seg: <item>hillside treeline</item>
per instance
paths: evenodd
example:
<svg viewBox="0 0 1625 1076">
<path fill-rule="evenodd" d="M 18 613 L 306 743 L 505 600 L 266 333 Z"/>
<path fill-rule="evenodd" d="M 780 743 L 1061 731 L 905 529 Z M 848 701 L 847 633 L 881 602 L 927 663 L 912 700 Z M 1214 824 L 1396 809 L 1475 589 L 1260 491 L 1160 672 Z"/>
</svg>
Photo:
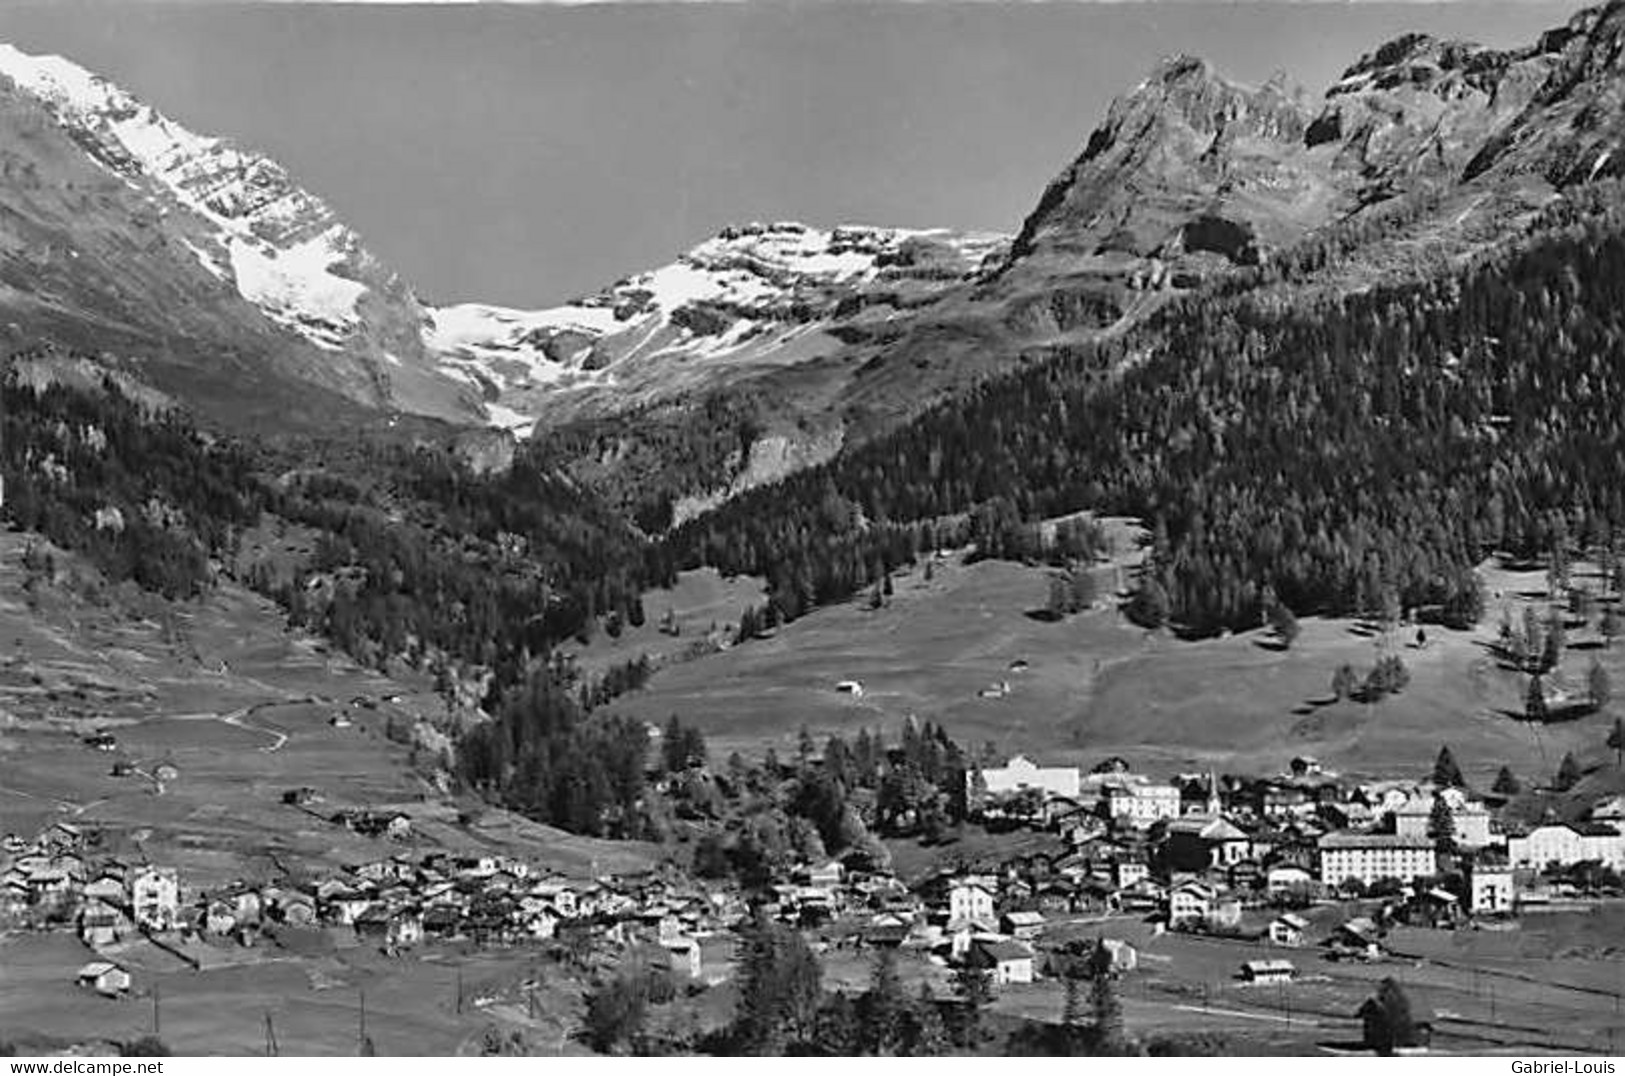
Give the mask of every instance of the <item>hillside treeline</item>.
<svg viewBox="0 0 1625 1076">
<path fill-rule="evenodd" d="M 313 549 L 305 559 L 247 568 L 244 581 L 279 600 L 299 623 L 323 632 L 374 665 L 395 656 L 415 660 L 436 652 L 454 660 L 506 669 L 503 684 L 518 682 L 525 655 L 542 656 L 563 639 L 591 634 L 605 614 L 641 622 L 641 591 L 651 566 L 646 543 L 615 513 L 580 486 L 521 461 L 504 473 L 476 474 L 448 447 L 428 442 L 405 444 L 355 439 L 276 446 L 219 438 L 199 430 L 179 411 L 149 413 L 108 380 L 94 392 L 55 383 L 40 389 L 9 378 L 0 389 L 7 515 L 14 523 L 88 556 L 114 580 L 130 579 L 175 598 L 194 595 L 207 584 L 247 530 L 266 520 L 311 531 Z"/>
<path fill-rule="evenodd" d="M 1388 598 L 1456 624 L 1476 620 L 1483 604 L 1472 568 L 1491 549 L 1535 557 L 1561 547 L 1611 545 L 1625 521 L 1625 215 L 1618 200 L 1598 190 L 1552 214 L 1537 235 L 1447 276 L 1335 297 L 1217 296 L 1183 302 L 1129 337 L 1077 349 L 976 388 L 891 434 L 770 487 L 760 488 L 674 531 L 668 543 L 678 563 L 767 576 L 782 618 L 871 585 L 881 572 L 943 542 L 932 521 L 967 519 L 975 542 L 1007 540 L 1029 521 L 1084 509 L 1143 517 L 1155 534 L 1138 611 L 1198 634 L 1258 625 L 1268 587 L 1297 613 L 1376 613 Z"/>
</svg>

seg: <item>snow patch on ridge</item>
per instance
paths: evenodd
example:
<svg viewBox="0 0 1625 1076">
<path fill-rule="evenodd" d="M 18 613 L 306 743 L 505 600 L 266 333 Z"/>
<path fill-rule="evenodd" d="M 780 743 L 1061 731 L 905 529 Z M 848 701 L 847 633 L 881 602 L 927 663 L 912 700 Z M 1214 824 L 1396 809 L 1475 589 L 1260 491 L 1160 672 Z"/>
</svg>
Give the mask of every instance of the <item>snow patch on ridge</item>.
<svg viewBox="0 0 1625 1076">
<path fill-rule="evenodd" d="M 339 273 L 360 245 L 353 233 L 337 222 L 329 207 L 293 184 L 279 166 L 264 158 L 239 151 L 221 139 L 196 135 L 104 79 L 59 56 L 34 56 L 0 43 L 0 73 L 50 108 L 60 121 L 91 136 L 99 144 L 98 161 L 135 187 L 137 174 L 156 182 L 180 203 L 213 226 L 239 293 L 274 320 L 328 350 L 340 350 L 359 321 L 356 303 L 368 287 Z M 210 274 L 226 279 L 226 270 L 202 249 L 186 243 Z"/>
<path fill-rule="evenodd" d="M 827 230 L 789 222 L 731 227 L 661 267 L 626 278 L 600 293 L 562 306 L 530 311 L 472 303 L 430 309 L 423 338 L 445 372 L 496 390 L 504 398 L 538 388 L 612 383 L 628 387 L 627 377 L 657 378 L 656 365 L 762 359 L 774 348 L 815 333 L 832 321 L 843 300 L 889 276 L 905 280 L 914 267 L 905 246 L 916 240 L 940 275 L 924 279 L 951 280 L 970 275 L 1009 242 L 1005 235 L 847 225 Z"/>
</svg>

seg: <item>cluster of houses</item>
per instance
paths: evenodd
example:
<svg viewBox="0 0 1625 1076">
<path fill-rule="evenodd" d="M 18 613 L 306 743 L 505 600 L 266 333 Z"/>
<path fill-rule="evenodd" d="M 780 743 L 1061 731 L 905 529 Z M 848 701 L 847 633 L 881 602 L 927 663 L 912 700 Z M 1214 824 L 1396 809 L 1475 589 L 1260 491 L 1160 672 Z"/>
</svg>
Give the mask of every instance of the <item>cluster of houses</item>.
<svg viewBox="0 0 1625 1076">
<path fill-rule="evenodd" d="M 733 884 L 696 882 L 670 870 L 592 879 L 570 878 L 538 870 L 525 861 L 497 855 L 412 854 L 402 851 L 312 881 L 236 882 L 202 890 L 190 889 L 175 868 L 96 854 L 97 834 L 60 821 L 31 840 L 6 837 L 0 879 L 0 926 L 76 931 L 97 958 L 79 970 L 78 980 L 89 989 L 114 996 L 131 989 L 131 974 L 118 960 L 120 942 L 142 937 L 175 949 L 256 945 L 267 933 L 290 929 L 339 932 L 348 940 L 393 952 L 438 942 L 468 942 L 486 947 L 539 943 L 641 949 L 684 976 L 708 979 L 705 950 L 711 938 L 731 954 L 729 934 L 757 913 Z M 885 870 L 849 860 L 801 865 L 757 897 L 760 911 L 818 934 L 824 944 L 924 948 L 944 962 L 985 965 L 995 985 L 1033 982 L 1045 965 L 1035 943 L 1050 918 L 1010 877 L 942 873 L 911 889 Z M 1123 967 L 1133 967 L 1134 951 L 1113 941 Z"/>
<path fill-rule="evenodd" d="M 60 820 L 30 839 L 7 835 L 0 843 L 0 926 L 75 931 L 97 956 L 77 976 L 86 987 L 112 996 L 130 989 L 130 973 L 117 963 L 118 944 L 133 936 L 184 945 L 246 946 L 286 929 L 338 932 L 351 942 L 394 952 L 443 941 L 492 946 L 638 947 L 689 977 L 710 979 L 706 948 L 731 952 L 730 934 L 759 911 L 807 931 L 817 946 L 914 949 L 941 964 L 983 967 L 996 988 L 1033 982 L 1083 957 L 1076 923 L 1111 952 L 1114 970 L 1133 970 L 1138 953 L 1102 925 L 1118 914 L 1151 922 L 1152 928 L 1247 936 L 1286 951 L 1318 942 L 1338 956 L 1377 957 L 1389 918 L 1437 924 L 1518 913 L 1552 891 L 1540 876 L 1581 863 L 1625 870 L 1625 797 L 1594 805 L 1587 820 L 1517 829 L 1501 825 L 1491 806 L 1457 789 L 1407 782 L 1349 783 L 1302 757 L 1279 777 L 1249 779 L 1196 773 L 1157 783 L 1114 761 L 1090 773 L 1017 759 L 969 775 L 968 801 L 990 828 L 1037 828 L 1055 836 L 972 869 L 945 870 L 908 885 L 862 853 L 791 868 L 749 899 L 734 883 L 696 881 L 670 869 L 592 879 L 567 878 L 512 857 L 404 849 L 319 878 L 187 888 L 175 867 L 100 855 L 97 833 Z M 331 821 L 379 838 L 410 835 L 406 814 L 341 811 Z M 1390 898 L 1376 917 L 1312 917 L 1310 906 L 1355 897 Z M 1276 957 L 1244 963 L 1239 974 L 1245 982 L 1274 983 L 1295 973 L 1290 960 Z M 304 807 L 320 798 L 296 788 L 285 799 Z"/>
<path fill-rule="evenodd" d="M 398 854 L 366 862 L 317 881 L 261 883 L 241 881 L 201 891 L 185 888 L 177 868 L 95 854 L 97 833 L 60 821 L 30 840 L 8 835 L 0 848 L 0 927 L 72 930 L 102 958 L 128 938 L 144 937 L 177 949 L 193 941 L 220 946 L 253 946 L 268 932 L 286 928 L 337 931 L 356 942 L 394 952 L 432 941 L 463 941 L 492 946 L 568 940 L 572 934 L 593 942 L 647 946 L 677 970 L 698 979 L 704 972 L 700 939 L 742 922 L 749 912 L 743 901 L 723 891 L 708 889 L 665 871 L 588 880 L 537 871 L 526 861 L 498 855 Z M 80 970 L 81 983 L 111 995 L 129 989 L 129 973 L 114 960 L 100 959 Z"/>
<path fill-rule="evenodd" d="M 1042 934 L 1055 922 L 1054 914 L 1046 914 L 1030 887 L 1023 888 L 1015 864 L 1002 873 L 938 872 L 911 886 L 856 855 L 845 859 L 795 868 L 787 880 L 771 887 L 763 912 L 818 936 L 815 945 L 916 950 L 947 966 L 966 963 L 986 969 L 994 987 L 1034 982 L 1047 968 L 1050 956 L 1037 945 Z M 1125 969 L 1133 967 L 1134 950 L 1113 941 Z"/>
<path fill-rule="evenodd" d="M 46 926 L 82 923 L 86 936 L 111 941 L 115 930 L 120 935 L 139 929 L 168 931 L 176 926 L 179 883 L 176 869 L 147 863 L 129 864 L 92 855 L 92 834 L 69 822 L 57 822 L 29 841 L 11 834 L 0 839 L 0 926 Z"/>
<path fill-rule="evenodd" d="M 1044 767 L 1018 755 L 1002 767 L 982 769 L 967 776 L 969 802 L 988 824 L 1050 830 L 1062 836 L 1071 852 L 1052 865 L 1055 878 L 1042 882 L 1038 892 L 1072 908 L 1099 907 L 1161 914 L 1171 928 L 1193 925 L 1228 928 L 1247 904 L 1402 893 L 1426 904 L 1430 893 L 1455 899 L 1464 915 L 1503 915 L 1546 898 L 1551 889 L 1544 874 L 1586 863 L 1625 871 L 1625 796 L 1595 804 L 1583 822 L 1552 822 L 1532 827 L 1503 826 L 1491 806 L 1461 790 L 1411 781 L 1349 782 L 1327 772 L 1312 758 L 1294 758 L 1288 773 L 1265 778 L 1188 774 L 1163 783 L 1130 772 L 1118 760 L 1085 774 L 1075 767 Z M 1460 893 L 1412 885 L 1419 880 L 1435 880 L 1448 869 L 1461 876 Z"/>
</svg>

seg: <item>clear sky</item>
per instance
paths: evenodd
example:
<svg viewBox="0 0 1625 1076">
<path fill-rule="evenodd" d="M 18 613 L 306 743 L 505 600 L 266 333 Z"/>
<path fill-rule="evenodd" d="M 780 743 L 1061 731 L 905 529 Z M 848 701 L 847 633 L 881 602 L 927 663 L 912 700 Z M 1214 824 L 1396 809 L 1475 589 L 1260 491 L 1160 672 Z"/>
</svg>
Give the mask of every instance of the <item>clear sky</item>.
<svg viewBox="0 0 1625 1076">
<path fill-rule="evenodd" d="M 1446 4 L 1222 2 L 895 4 L 803 1 L 766 4 L 393 6 L 142 0 L 0 0 L 0 38 L 31 52 L 58 52 L 110 77 L 182 123 L 269 152 L 361 232 L 368 245 L 435 301 L 474 299 L 525 306 L 551 305 L 667 260 L 731 222 L 777 219 L 1015 230 L 1050 178 L 1074 157 L 1114 96 L 1137 84 L 1159 57 L 1180 51 L 1203 55 L 1236 79 L 1258 83 L 1279 69 L 1317 94 L 1360 54 L 1410 29 L 1504 45 L 1526 42 L 1580 6 L 1555 0 L 1461 0 Z"/>
</svg>

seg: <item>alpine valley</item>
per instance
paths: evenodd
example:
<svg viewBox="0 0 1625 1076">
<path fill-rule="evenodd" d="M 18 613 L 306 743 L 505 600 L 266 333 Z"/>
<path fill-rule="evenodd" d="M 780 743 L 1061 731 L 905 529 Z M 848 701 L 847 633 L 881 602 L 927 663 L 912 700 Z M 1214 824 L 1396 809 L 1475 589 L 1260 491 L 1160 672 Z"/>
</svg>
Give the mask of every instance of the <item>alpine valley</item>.
<svg viewBox="0 0 1625 1076">
<path fill-rule="evenodd" d="M 0 742 L 0 1050 L 152 1052 L 165 1040 L 188 1053 L 440 1053 L 1300 1053 L 1419 1049 L 1614 1052 L 1625 841 L 1625 722 L 1611 707 L 1625 613 L 1625 0 L 1610 0 L 1512 49 L 1406 34 L 1357 57 L 1318 97 L 1280 79 L 1241 86 L 1195 56 L 1168 56 L 1116 101 L 1007 234 L 828 221 L 742 222 L 587 296 L 524 307 L 428 297 L 280 164 L 224 138 L 192 132 L 72 60 L 0 46 Z"/>
</svg>

